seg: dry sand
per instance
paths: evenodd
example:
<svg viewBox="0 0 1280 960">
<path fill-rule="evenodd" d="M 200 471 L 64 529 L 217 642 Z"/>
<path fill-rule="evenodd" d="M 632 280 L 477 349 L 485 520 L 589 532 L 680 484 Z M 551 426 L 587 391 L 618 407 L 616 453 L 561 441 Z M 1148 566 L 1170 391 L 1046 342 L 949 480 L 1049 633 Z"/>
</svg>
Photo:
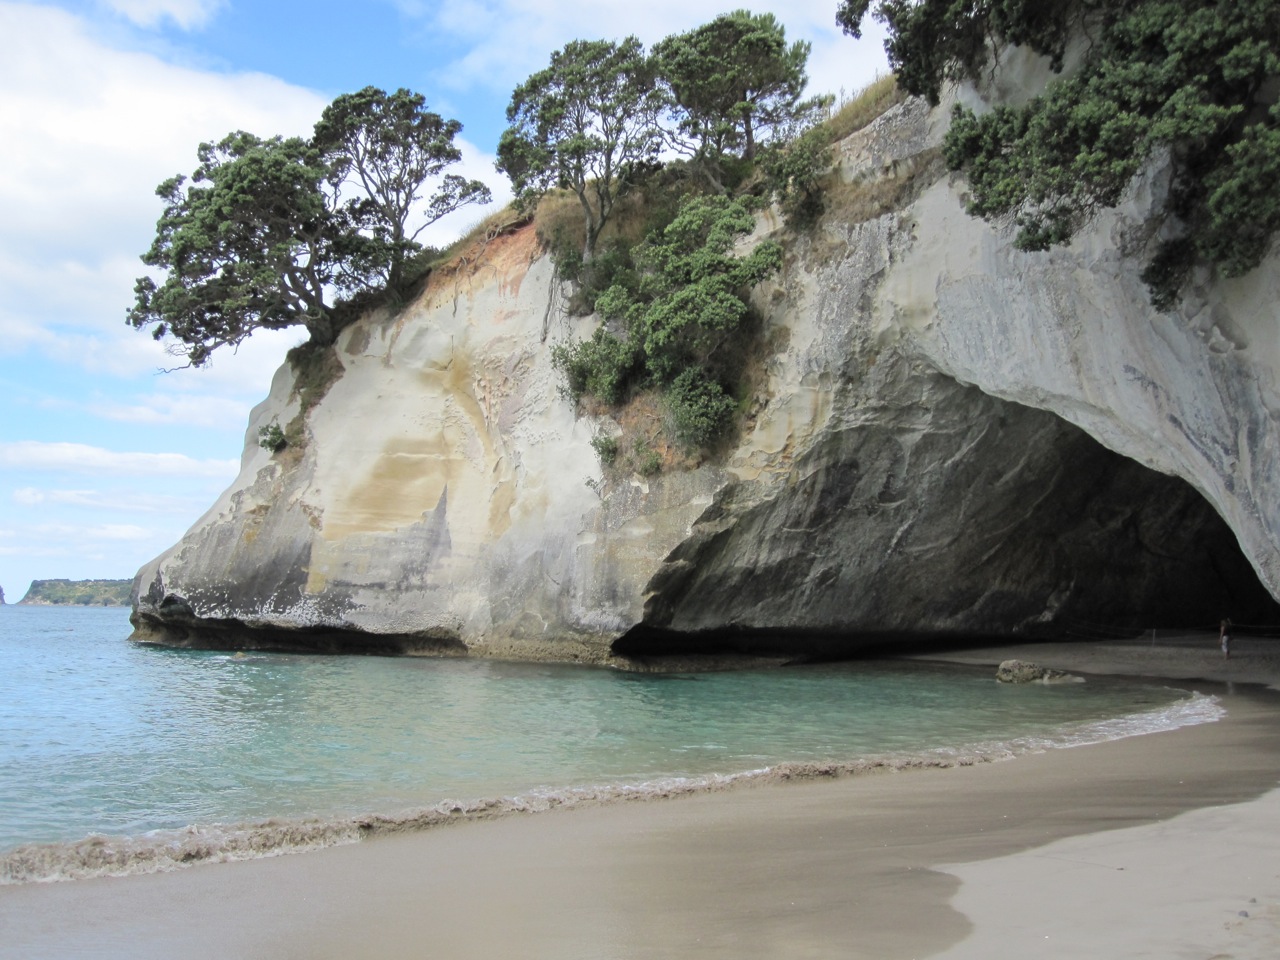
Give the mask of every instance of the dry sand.
<svg viewBox="0 0 1280 960">
<path fill-rule="evenodd" d="M 1229 716 L 1217 723 L 980 766 L 751 787 L 663 802 L 625 804 L 454 826 L 298 856 L 201 867 L 172 874 L 0 888 L 0 956 L 19 958 L 405 958 L 856 958 L 961 957 L 1240 958 L 1280 956 L 1280 733 L 1280 698 L 1240 683 L 1280 680 L 1275 659 L 1263 641 L 1243 641 L 1227 665 L 1204 637 L 1147 646 L 1118 644 L 968 651 L 953 658 L 990 664 L 1014 654 L 1064 669 L 1185 677 L 1217 673 L 1231 684 L 1196 686 L 1221 696 Z"/>
</svg>

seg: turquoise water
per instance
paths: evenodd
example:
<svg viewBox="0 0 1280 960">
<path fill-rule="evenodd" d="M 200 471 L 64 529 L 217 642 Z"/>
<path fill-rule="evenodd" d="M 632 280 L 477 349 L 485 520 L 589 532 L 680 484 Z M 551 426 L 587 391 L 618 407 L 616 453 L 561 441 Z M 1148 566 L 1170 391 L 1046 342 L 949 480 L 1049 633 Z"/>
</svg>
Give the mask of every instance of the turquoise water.
<svg viewBox="0 0 1280 960">
<path fill-rule="evenodd" d="M 349 819 L 490 798 L 518 798 L 517 805 L 534 806 L 595 788 L 633 793 L 808 761 L 848 761 L 869 757 L 941 757 L 1086 742 L 1213 718 L 1213 704 L 1167 688 L 1106 682 L 1020 687 L 996 685 L 989 670 L 887 662 L 679 676 L 633 675 L 597 669 L 481 661 L 244 654 L 167 650 L 128 644 L 127 610 L 0 607 L 0 859 L 25 844 L 8 880 L 77 874 L 66 858 L 85 857 L 83 840 L 92 835 L 134 838 L 130 853 L 112 853 L 110 872 L 128 872 L 130 858 L 198 836 L 214 848 L 234 826 L 270 818 L 278 831 L 242 845 L 237 855 L 264 855 L 285 847 L 357 839 L 350 829 L 300 842 L 284 828 L 308 819 L 351 826 Z"/>
</svg>

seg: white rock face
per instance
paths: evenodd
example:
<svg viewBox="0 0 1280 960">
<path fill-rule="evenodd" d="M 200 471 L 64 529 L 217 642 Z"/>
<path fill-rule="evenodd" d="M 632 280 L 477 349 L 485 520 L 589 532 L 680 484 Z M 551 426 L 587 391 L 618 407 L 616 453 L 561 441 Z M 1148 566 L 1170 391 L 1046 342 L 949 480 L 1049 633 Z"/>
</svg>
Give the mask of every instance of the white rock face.
<svg viewBox="0 0 1280 960">
<path fill-rule="evenodd" d="M 1280 256 L 1276 252 L 1246 277 L 1211 283 L 1204 276 L 1175 312 L 1161 313 L 1152 308 L 1140 276 L 1152 205 L 1167 187 L 1168 166 L 1159 162 L 1131 185 L 1126 203 L 1103 214 L 1069 246 L 1028 254 L 1014 248 L 1012 229 L 1000 229 L 963 213 L 964 181 L 952 177 L 933 184 L 907 212 L 902 225 L 911 238 L 894 253 L 895 264 L 877 293 L 872 313 L 888 337 L 900 337 L 937 368 L 994 396 L 1052 412 L 1077 425 L 1107 447 L 1152 469 L 1183 478 L 1205 497 L 1233 528 L 1246 555 L 1273 596 L 1280 597 L 1280 436 L 1277 432 L 1277 374 L 1280 364 Z M 935 125 L 948 108 L 944 103 L 930 118 Z"/>
<path fill-rule="evenodd" d="M 600 660 L 607 642 L 639 619 L 645 579 L 709 503 L 717 472 L 709 469 L 648 482 L 631 481 L 604 501 L 595 489 L 602 471 L 590 442 L 595 426 L 558 395 L 559 377 L 549 364 L 552 341 L 567 335 L 551 263 L 540 254 L 532 230 L 493 241 L 474 263 L 434 280 L 424 297 L 397 316 L 373 315 L 345 330 L 336 347 L 344 372 L 307 418 L 307 442 L 300 463 L 258 448 L 258 428 L 273 421 L 285 424 L 299 411 L 288 366 L 277 375 L 270 397 L 252 412 L 240 477 L 179 544 L 141 572 L 139 612 L 157 612 L 188 643 L 207 626 L 365 631 L 399 649 L 475 653 L 497 656 Z"/>
<path fill-rule="evenodd" d="M 592 319 L 565 319 L 552 268 L 529 229 L 490 242 L 399 314 L 375 313 L 345 330 L 336 347 L 344 372 L 306 417 L 306 448 L 273 456 L 256 445 L 260 425 L 289 422 L 300 410 L 287 367 L 251 418 L 240 477 L 181 542 L 138 574 L 137 637 L 175 643 L 389 650 L 604 662 L 650 652 L 738 650 L 823 652 L 886 636 L 1030 632 L 1083 622 L 1196 622 L 1270 603 L 1235 547 L 1235 538 L 1272 596 L 1280 596 L 1275 382 L 1280 265 L 1274 257 L 1245 279 L 1201 287 L 1178 314 L 1155 314 L 1137 277 L 1150 193 L 1160 187 L 1158 170 L 1136 185 L 1125 208 L 1104 215 L 1069 248 L 1038 255 L 1014 251 L 1010 235 L 962 212 L 962 183 L 931 164 L 947 113 L 910 101 L 840 145 L 842 176 L 852 184 L 907 186 L 916 198 L 900 209 L 852 223 L 837 208 L 814 233 L 791 239 L 767 218 L 758 230 L 787 240 L 784 274 L 755 292 L 771 353 L 737 446 L 717 463 L 647 478 L 603 474 L 589 440 L 615 423 L 575 414 L 549 361 L 553 343 L 590 333 Z"/>
</svg>

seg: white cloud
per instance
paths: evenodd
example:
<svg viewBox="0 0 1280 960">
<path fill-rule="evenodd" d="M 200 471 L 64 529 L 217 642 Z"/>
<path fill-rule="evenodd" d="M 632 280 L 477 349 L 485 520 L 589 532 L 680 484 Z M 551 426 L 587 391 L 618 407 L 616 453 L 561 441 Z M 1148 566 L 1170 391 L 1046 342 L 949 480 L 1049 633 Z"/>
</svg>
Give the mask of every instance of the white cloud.
<svg viewBox="0 0 1280 960">
<path fill-rule="evenodd" d="M 251 405 L 246 402 L 201 394 L 179 395 L 157 394 L 130 404 L 107 401 L 98 406 L 98 415 L 110 420 L 143 424 L 180 424 L 188 427 L 221 429 L 231 427 L 243 430 Z"/>
<path fill-rule="evenodd" d="M 153 530 L 130 524 L 100 524 L 84 526 L 79 525 L 45 524 L 31 527 L 29 533 L 39 538 L 46 538 L 50 541 L 86 541 L 137 542 L 149 540 L 155 535 Z"/>
<path fill-rule="evenodd" d="M 722 0 L 652 0 L 643 4 L 620 0 L 582 0 L 568 5 L 558 0 L 471 0 L 435 5 L 429 14 L 422 4 L 401 0 L 396 5 L 406 15 L 427 18 L 434 29 L 469 44 L 469 52 L 440 71 L 436 80 L 447 88 L 486 87 L 504 96 L 532 72 L 546 66 L 551 52 L 576 38 L 620 39 L 633 33 L 649 46 L 668 35 L 697 27 L 733 7 Z M 879 23 L 869 23 L 865 38 L 858 42 L 844 35 L 835 23 L 836 0 L 758 0 L 749 6 L 756 13 L 772 12 L 787 29 L 788 41 L 807 40 L 812 44 L 809 71 L 813 93 L 856 91 L 887 69 Z"/>
<path fill-rule="evenodd" d="M 5 37 L 5 53 L 0 59 L 0 229 L 0 349 L 9 354 L 34 349 L 50 357 L 116 376 L 147 372 L 172 363 L 158 346 L 124 324 L 135 278 L 145 271 L 137 257 L 149 246 L 162 204 L 153 192 L 160 180 L 195 167 L 195 145 L 241 128 L 264 134 L 307 134 L 326 102 L 322 96 L 262 74 L 219 74 L 175 66 L 145 52 L 112 49 L 99 42 L 85 22 L 60 9 L 0 1 L 0 36 Z M 136 1 L 118 6 L 191 19 L 209 3 Z"/>
<path fill-rule="evenodd" d="M 207 498 L 183 497 L 146 492 L 61 489 L 43 489 L 32 487 L 14 489 L 12 496 L 15 503 L 31 508 L 68 506 L 93 510 L 120 513 L 167 514 L 192 515 L 208 506 Z"/>
<path fill-rule="evenodd" d="M 81 473 L 144 477 L 199 477 L 231 480 L 236 475 L 239 465 L 237 460 L 197 460 L 182 454 L 117 452 L 84 444 L 57 442 L 19 441 L 0 444 L 0 468 L 9 469 Z"/>
<path fill-rule="evenodd" d="M 170 20 L 184 30 L 191 30 L 205 25 L 219 9 L 226 5 L 224 0 L 103 0 L 102 6 L 140 26 L 149 28 L 157 26 L 164 20 Z"/>
</svg>

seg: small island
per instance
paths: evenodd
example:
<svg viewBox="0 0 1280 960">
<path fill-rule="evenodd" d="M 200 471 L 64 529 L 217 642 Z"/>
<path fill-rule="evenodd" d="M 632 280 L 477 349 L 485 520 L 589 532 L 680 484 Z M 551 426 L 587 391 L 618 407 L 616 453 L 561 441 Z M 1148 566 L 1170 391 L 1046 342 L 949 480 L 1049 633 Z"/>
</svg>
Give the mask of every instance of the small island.
<svg viewBox="0 0 1280 960">
<path fill-rule="evenodd" d="M 26 594 L 18 603 L 24 605 L 129 606 L 132 581 L 127 579 L 117 580 L 82 580 L 52 579 L 48 580 L 33 580 Z"/>
</svg>

